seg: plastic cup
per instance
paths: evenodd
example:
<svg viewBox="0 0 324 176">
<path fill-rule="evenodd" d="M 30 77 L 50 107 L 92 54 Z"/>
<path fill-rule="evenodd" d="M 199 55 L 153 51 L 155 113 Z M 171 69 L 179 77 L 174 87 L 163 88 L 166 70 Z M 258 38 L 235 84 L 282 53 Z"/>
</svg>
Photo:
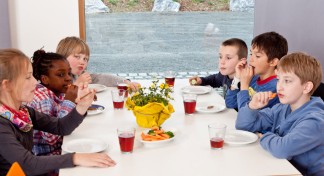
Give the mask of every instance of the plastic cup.
<svg viewBox="0 0 324 176">
<path fill-rule="evenodd" d="M 167 71 L 165 72 L 164 73 L 165 83 L 170 87 L 174 87 L 176 73 L 173 71 Z"/>
<path fill-rule="evenodd" d="M 118 90 L 113 90 L 111 91 L 113 104 L 114 109 L 123 109 L 124 105 L 125 94 L 125 90 L 121 90 L 117 89 Z"/>
<path fill-rule="evenodd" d="M 226 130 L 227 125 L 220 123 L 213 123 L 208 125 L 209 135 L 211 149 L 222 149 L 224 144 L 224 141 Z"/>
<path fill-rule="evenodd" d="M 135 128 L 131 127 L 125 127 L 127 128 L 122 127 L 124 128 L 118 128 L 117 131 L 118 137 L 119 139 L 120 149 L 122 153 L 132 153 L 133 151 L 134 142 L 135 136 Z"/>
<path fill-rule="evenodd" d="M 184 109 L 185 113 L 185 114 L 190 115 L 192 115 L 195 111 L 196 105 L 197 95 L 195 94 L 183 94 Z"/>
<path fill-rule="evenodd" d="M 120 90 L 125 90 L 125 98 L 129 97 L 128 96 L 128 85 L 126 83 L 122 82 L 118 82 L 117 84 L 117 88 Z"/>
</svg>

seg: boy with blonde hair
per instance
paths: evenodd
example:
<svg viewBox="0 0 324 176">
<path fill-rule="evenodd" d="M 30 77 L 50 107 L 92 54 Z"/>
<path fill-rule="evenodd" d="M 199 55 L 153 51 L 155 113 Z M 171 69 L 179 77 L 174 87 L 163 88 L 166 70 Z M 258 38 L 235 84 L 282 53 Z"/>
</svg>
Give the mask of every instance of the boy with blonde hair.
<svg viewBox="0 0 324 176">
<path fill-rule="evenodd" d="M 276 84 L 277 82 L 275 72 L 276 67 L 281 57 L 287 54 L 288 50 L 288 44 L 286 39 L 281 35 L 275 32 L 266 32 L 255 37 L 252 41 L 250 55 L 249 65 L 247 65 L 247 61 L 245 60 L 240 61 L 236 67 L 236 73 L 231 86 L 227 93 L 225 101 L 227 106 L 230 108 L 237 108 L 239 109 L 248 103 L 253 95 L 257 92 L 267 91 L 276 92 Z M 279 102 L 278 97 L 273 97 L 267 106 L 271 107 Z M 240 86 L 237 84 L 240 83 Z"/>
<path fill-rule="evenodd" d="M 102 84 L 109 87 L 117 86 L 117 82 L 123 82 L 129 85 L 132 90 L 137 90 L 140 85 L 139 83 L 133 82 L 124 78 L 109 74 L 91 74 L 85 71 L 88 65 L 90 55 L 90 51 L 89 47 L 86 42 L 81 39 L 73 36 L 64 38 L 60 41 L 55 52 L 67 58 L 68 61 L 72 70 L 73 81 L 77 86 L 79 82 L 84 82 Z"/>
<path fill-rule="evenodd" d="M 246 60 L 248 52 L 247 46 L 245 42 L 243 40 L 236 38 L 232 38 L 227 40 L 223 41 L 219 49 L 219 62 L 218 66 L 219 68 L 219 73 L 215 74 L 205 77 L 193 77 L 189 79 L 189 83 L 192 85 L 203 85 L 201 86 L 209 85 L 215 88 L 218 87 L 224 87 L 224 89 L 225 93 L 230 86 L 235 75 L 235 66 L 242 60 Z"/>
<path fill-rule="evenodd" d="M 277 86 L 278 95 L 280 102 L 271 108 L 260 109 L 266 106 L 269 102 L 271 92 L 260 92 L 254 95 L 250 103 L 240 109 L 236 123 L 236 128 L 253 132 L 271 129 L 261 136 L 260 143 L 263 148 L 271 153 L 275 157 L 288 159 L 303 175 L 324 175 L 324 103 L 320 97 L 310 97 L 319 85 L 322 78 L 321 64 L 313 57 L 302 53 L 292 53 L 282 58 L 278 65 L 277 77 L 278 81 Z"/>
</svg>

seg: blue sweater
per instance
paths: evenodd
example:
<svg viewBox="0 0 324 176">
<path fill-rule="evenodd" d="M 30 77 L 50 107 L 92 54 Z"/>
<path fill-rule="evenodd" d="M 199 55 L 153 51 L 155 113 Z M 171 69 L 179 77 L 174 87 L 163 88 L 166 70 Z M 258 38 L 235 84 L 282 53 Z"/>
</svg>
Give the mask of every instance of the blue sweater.
<svg viewBox="0 0 324 176">
<path fill-rule="evenodd" d="M 249 102 L 251 97 L 250 96 L 248 90 L 240 90 L 238 89 L 234 90 L 228 89 L 228 90 L 225 97 L 225 101 L 227 108 L 237 108 L 239 109 L 244 106 Z M 259 80 L 259 76 L 254 76 L 251 81 L 250 83 L 250 87 L 256 92 L 261 92 L 270 91 L 274 93 L 276 92 L 276 89 L 277 79 L 273 76 L 261 81 Z M 280 102 L 277 96 L 276 97 L 269 101 L 268 105 L 265 107 L 271 107 L 276 104 Z"/>
<path fill-rule="evenodd" d="M 240 109 L 236 123 L 236 128 L 239 129 L 254 132 L 270 128 L 271 130 L 264 134 L 260 141 L 261 146 L 275 157 L 288 159 L 303 175 L 324 175 L 324 102 L 318 97 L 312 97 L 311 100 L 293 112 L 292 113 L 289 105 L 279 103 L 271 108 L 267 108 L 260 110 L 252 110 L 247 106 Z"/>
</svg>

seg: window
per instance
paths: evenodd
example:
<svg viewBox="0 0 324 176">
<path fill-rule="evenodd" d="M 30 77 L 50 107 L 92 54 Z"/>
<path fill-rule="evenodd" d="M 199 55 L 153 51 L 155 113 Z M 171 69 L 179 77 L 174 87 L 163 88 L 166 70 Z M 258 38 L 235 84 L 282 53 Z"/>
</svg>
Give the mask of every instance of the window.
<svg viewBox="0 0 324 176">
<path fill-rule="evenodd" d="M 222 11 L 200 12 L 181 11 L 177 12 L 166 12 L 162 13 L 154 12 L 119 12 L 88 14 L 85 15 L 86 21 L 86 40 L 89 45 L 91 52 L 91 59 L 89 65 L 90 72 L 105 73 L 111 73 L 126 77 L 139 78 L 137 79 L 149 78 L 157 73 L 161 73 L 167 70 L 172 70 L 178 72 L 178 77 L 186 77 L 189 75 L 207 75 L 218 71 L 218 52 L 219 46 L 223 40 L 235 37 L 243 39 L 249 47 L 253 34 L 253 12 L 238 12 Z"/>
</svg>

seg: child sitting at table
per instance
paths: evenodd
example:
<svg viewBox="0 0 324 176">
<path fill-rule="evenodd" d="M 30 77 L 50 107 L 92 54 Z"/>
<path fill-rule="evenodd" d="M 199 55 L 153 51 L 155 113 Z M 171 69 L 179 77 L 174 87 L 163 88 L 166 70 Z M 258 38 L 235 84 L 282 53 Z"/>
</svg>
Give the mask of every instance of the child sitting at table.
<svg viewBox="0 0 324 176">
<path fill-rule="evenodd" d="M 1 49 L 0 52 L 0 138 L 0 175 L 5 175 L 8 171 L 13 162 L 18 162 L 27 175 L 36 175 L 45 174 L 52 170 L 62 168 L 73 167 L 78 165 L 83 166 L 105 167 L 114 166 L 115 162 L 105 153 L 71 153 L 63 155 L 47 156 L 36 156 L 32 154 L 33 138 L 33 130 L 36 129 L 59 135 L 69 135 L 83 120 L 88 108 L 93 101 L 95 91 L 87 88 L 87 83 L 80 83 L 78 87 L 78 96 L 76 100 L 77 105 L 69 114 L 62 118 L 57 118 L 44 114 L 24 105 L 24 102 L 30 102 L 33 98 L 37 82 L 33 76 L 33 69 L 29 59 L 25 54 L 18 50 L 12 49 Z"/>
<path fill-rule="evenodd" d="M 277 86 L 277 91 L 280 102 L 271 108 L 260 109 L 265 107 L 269 103 L 271 92 L 259 92 L 253 96 L 251 102 L 239 110 L 236 122 L 236 128 L 253 132 L 265 130 L 266 129 L 272 129 L 261 136 L 260 143 L 262 147 L 276 157 L 288 159 L 303 175 L 324 175 L 324 102 L 318 97 L 311 97 L 312 93 L 316 90 L 322 78 L 322 72 L 320 63 L 314 57 L 301 53 L 291 53 L 281 59 L 278 65 L 277 77 L 278 81 Z"/>
<path fill-rule="evenodd" d="M 27 105 L 40 112 L 44 113 L 54 117 L 61 118 L 68 114 L 76 105 L 75 100 L 77 96 L 77 86 L 71 86 L 72 82 L 71 69 L 67 60 L 62 56 L 58 54 L 54 53 L 47 53 L 43 50 L 36 50 L 32 58 L 33 75 L 39 83 L 36 86 L 35 95 L 33 101 L 27 104 Z M 33 153 L 36 155 L 61 155 L 61 147 L 63 140 L 62 136 L 56 135 L 42 131 L 34 130 L 34 140 Z"/>
<path fill-rule="evenodd" d="M 109 87 L 117 86 L 117 83 L 122 82 L 126 83 L 134 92 L 139 88 L 140 84 L 120 77 L 108 74 L 91 74 L 86 71 L 87 66 L 89 61 L 90 51 L 89 47 L 86 42 L 81 39 L 77 37 L 66 37 L 60 41 L 56 49 L 56 53 L 60 54 L 67 58 L 68 61 L 72 70 L 73 81 L 76 85 L 80 82 L 85 82 L 98 84 L 102 84 Z"/>
<path fill-rule="evenodd" d="M 247 46 L 245 42 L 243 40 L 236 38 L 232 38 L 227 40 L 223 41 L 219 49 L 219 62 L 218 66 L 219 70 L 219 73 L 207 76 L 208 77 L 200 77 L 196 76 L 191 78 L 189 78 L 189 83 L 192 85 L 203 85 L 201 86 L 209 85 L 215 88 L 219 87 L 223 87 L 224 89 L 224 94 L 230 86 L 235 75 L 235 67 L 238 63 L 238 62 L 242 60 L 246 60 L 248 52 Z"/>
<path fill-rule="evenodd" d="M 275 32 L 266 32 L 255 37 L 252 41 L 250 55 L 249 66 L 247 65 L 247 61 L 245 60 L 240 61 L 237 65 L 236 68 L 235 76 L 232 82 L 231 88 L 227 92 L 225 100 L 226 104 L 229 108 L 237 108 L 239 109 L 244 106 L 248 103 L 255 92 L 266 91 L 276 92 L 276 79 L 275 70 L 280 58 L 287 54 L 288 50 L 288 45 L 287 41 L 284 37 L 279 34 Z M 279 102 L 278 97 L 276 97 L 271 100 L 267 106 L 271 107 Z M 240 83 L 240 86 L 237 84 Z"/>
</svg>

